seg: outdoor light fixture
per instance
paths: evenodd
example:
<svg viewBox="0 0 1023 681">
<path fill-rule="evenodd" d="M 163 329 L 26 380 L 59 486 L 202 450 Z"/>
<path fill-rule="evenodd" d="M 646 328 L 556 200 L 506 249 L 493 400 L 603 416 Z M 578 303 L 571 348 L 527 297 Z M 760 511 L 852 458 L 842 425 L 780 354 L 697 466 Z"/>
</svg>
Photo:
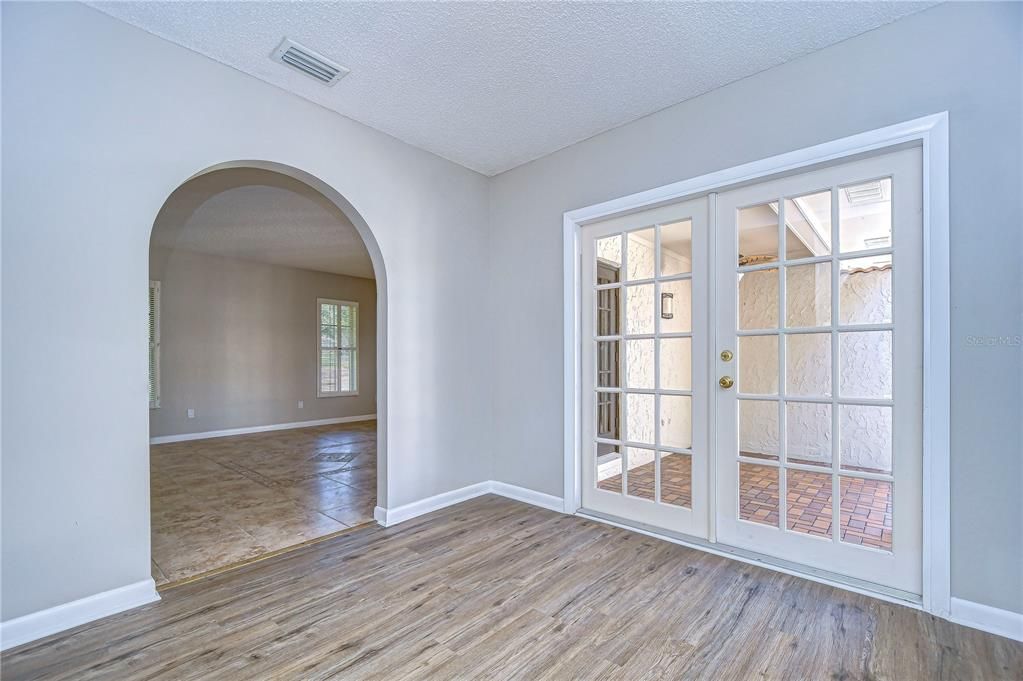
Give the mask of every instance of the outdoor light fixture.
<svg viewBox="0 0 1023 681">
<path fill-rule="evenodd" d="M 674 315 L 674 308 L 673 293 L 663 292 L 661 295 L 661 318 L 666 319 L 673 319 Z"/>
</svg>

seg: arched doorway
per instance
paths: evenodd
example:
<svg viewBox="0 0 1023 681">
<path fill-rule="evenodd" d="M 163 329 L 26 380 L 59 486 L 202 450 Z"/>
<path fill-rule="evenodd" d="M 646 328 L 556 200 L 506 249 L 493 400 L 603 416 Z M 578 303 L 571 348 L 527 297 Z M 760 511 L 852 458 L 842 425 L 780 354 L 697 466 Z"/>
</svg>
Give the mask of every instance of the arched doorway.
<svg viewBox="0 0 1023 681">
<path fill-rule="evenodd" d="M 386 284 L 378 246 L 361 215 L 337 191 L 306 172 L 276 163 L 240 161 L 215 165 L 192 176 L 171 193 L 157 217 L 150 238 L 150 451 L 152 566 L 157 585 L 180 583 L 334 535 L 372 521 L 374 508 L 385 501 Z"/>
</svg>

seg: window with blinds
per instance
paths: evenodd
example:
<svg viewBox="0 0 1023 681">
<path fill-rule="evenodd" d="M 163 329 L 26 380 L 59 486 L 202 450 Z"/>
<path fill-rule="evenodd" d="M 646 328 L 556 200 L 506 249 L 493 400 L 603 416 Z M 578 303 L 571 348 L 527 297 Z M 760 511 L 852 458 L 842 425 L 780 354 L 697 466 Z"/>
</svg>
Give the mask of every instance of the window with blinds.
<svg viewBox="0 0 1023 681">
<path fill-rule="evenodd" d="M 149 303 L 148 327 L 149 341 L 148 383 L 149 397 L 149 405 L 151 409 L 160 407 L 160 281 L 149 281 Z"/>
<path fill-rule="evenodd" d="M 318 397 L 355 394 L 358 388 L 357 345 L 358 303 L 325 299 L 318 299 L 319 316 L 318 321 L 319 348 L 318 357 Z"/>
</svg>

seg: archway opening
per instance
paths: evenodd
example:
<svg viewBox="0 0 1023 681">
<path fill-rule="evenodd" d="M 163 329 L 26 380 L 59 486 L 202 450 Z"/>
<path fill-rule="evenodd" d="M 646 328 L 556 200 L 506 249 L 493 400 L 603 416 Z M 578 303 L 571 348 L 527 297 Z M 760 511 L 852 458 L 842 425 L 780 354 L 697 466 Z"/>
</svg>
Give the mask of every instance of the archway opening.
<svg viewBox="0 0 1023 681">
<path fill-rule="evenodd" d="M 337 191 L 298 169 L 266 162 L 232 162 L 209 168 L 189 178 L 170 194 L 155 220 L 150 241 L 149 383 L 152 570 L 158 586 L 172 585 L 336 535 L 372 521 L 376 505 L 385 505 L 385 282 L 379 249 L 362 217 Z"/>
</svg>

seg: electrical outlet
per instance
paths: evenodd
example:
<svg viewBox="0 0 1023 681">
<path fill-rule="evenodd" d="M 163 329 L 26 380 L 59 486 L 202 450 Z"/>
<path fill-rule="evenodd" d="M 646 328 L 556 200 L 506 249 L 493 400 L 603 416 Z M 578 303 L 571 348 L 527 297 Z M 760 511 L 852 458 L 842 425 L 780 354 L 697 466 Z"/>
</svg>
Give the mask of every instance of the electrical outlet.
<svg viewBox="0 0 1023 681">
<path fill-rule="evenodd" d="M 187 411 L 187 418 L 192 420 L 195 416 L 195 410 L 192 408 L 188 408 Z"/>
<path fill-rule="evenodd" d="M 298 407 L 299 409 L 303 409 L 304 407 L 304 401 L 300 401 L 302 400 L 298 401 Z"/>
</svg>

